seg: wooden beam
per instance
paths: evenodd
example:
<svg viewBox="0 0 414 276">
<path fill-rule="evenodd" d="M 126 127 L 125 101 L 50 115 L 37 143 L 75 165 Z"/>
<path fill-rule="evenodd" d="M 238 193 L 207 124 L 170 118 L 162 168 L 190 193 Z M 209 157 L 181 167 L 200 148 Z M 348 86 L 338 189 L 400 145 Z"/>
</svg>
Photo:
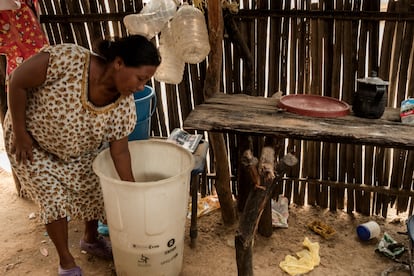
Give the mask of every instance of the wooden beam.
<svg viewBox="0 0 414 276">
<path fill-rule="evenodd" d="M 270 10 L 258 9 L 254 10 L 242 9 L 234 16 L 243 19 L 256 19 L 266 17 L 277 17 L 308 18 L 327 19 L 350 20 L 361 20 L 380 21 L 384 20 L 389 21 L 414 21 L 414 14 L 410 12 L 389 12 L 367 11 L 326 10 L 323 11 L 319 10 L 309 11 L 311 10 Z"/>
<path fill-rule="evenodd" d="M 318 185 L 324 185 L 337 188 L 343 188 L 367 192 L 371 192 L 383 194 L 387 195 L 406 196 L 404 197 L 410 196 L 414 197 L 414 191 L 410 190 L 392 188 L 388 188 L 385 186 L 373 186 L 364 184 L 352 183 L 340 182 L 325 180 L 310 179 L 298 178 L 284 177 L 283 180 L 290 180 L 294 179 L 300 182 L 305 182 L 309 184 Z"/>
</svg>

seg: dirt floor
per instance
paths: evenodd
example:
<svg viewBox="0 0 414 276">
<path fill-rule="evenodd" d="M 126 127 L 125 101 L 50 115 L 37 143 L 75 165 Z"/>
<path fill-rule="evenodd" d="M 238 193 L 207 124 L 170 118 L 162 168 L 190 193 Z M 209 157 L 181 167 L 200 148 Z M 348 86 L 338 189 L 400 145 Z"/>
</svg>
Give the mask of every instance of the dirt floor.
<svg viewBox="0 0 414 276">
<path fill-rule="evenodd" d="M 391 212 L 387 219 L 380 217 L 367 217 L 356 214 L 350 215 L 341 211 L 335 213 L 313 207 L 298 207 L 292 204 L 289 208 L 288 228 L 275 228 L 270 239 L 257 235 L 254 242 L 253 255 L 254 276 L 287 275 L 279 266 L 288 254 L 296 257 L 296 253 L 304 249 L 302 244 L 305 237 L 319 245 L 320 264 L 305 275 L 365 276 L 377 275 L 396 264 L 393 260 L 374 251 L 386 231 L 392 238 L 408 247 L 404 214 L 397 217 Z M 43 225 L 39 223 L 36 216 L 37 208 L 33 202 L 18 197 L 12 177 L 4 163 L 4 147 L 0 140 L 0 220 L 2 225 L 0 235 L 0 275 L 33 275 L 38 276 L 57 275 L 58 258 L 53 245 L 46 233 Z M 216 276 L 237 275 L 237 269 L 234 242 L 234 237 L 238 225 L 225 226 L 222 222 L 220 209 L 200 217 L 198 221 L 198 235 L 196 248 L 190 248 L 189 229 L 189 219 L 186 226 L 182 271 L 181 276 Z M 81 252 L 78 245 L 83 229 L 82 222 L 72 220 L 69 225 L 70 246 L 78 264 L 82 267 L 85 276 L 94 275 L 105 276 L 116 275 L 113 262 L 97 259 Z M 377 221 L 381 228 L 381 236 L 366 242 L 360 241 L 356 234 L 356 226 L 370 220 Z M 307 225 L 316 220 L 320 220 L 333 228 L 337 232 L 329 239 L 325 239 L 309 229 Z M 389 275 L 409 275 L 409 273 L 401 271 Z M 400 258 L 405 260 L 409 257 L 407 251 Z"/>
<path fill-rule="evenodd" d="M 253 258 L 254 274 L 259 276 L 274 275 L 288 275 L 279 268 L 279 263 L 288 255 L 293 255 L 303 249 L 304 238 L 308 237 L 310 241 L 319 243 L 320 264 L 306 275 L 380 275 L 383 270 L 397 264 L 390 259 L 374 251 L 380 239 L 375 239 L 365 242 L 359 241 L 355 230 L 358 224 L 371 220 L 377 221 L 381 227 L 381 233 L 387 232 L 397 241 L 407 244 L 407 236 L 400 233 L 406 231 L 404 217 L 392 217 L 385 219 L 378 217 L 366 217 L 355 215 L 351 216 L 343 212 L 331 212 L 312 207 L 297 207 L 291 204 L 289 211 L 288 228 L 275 228 L 272 236 L 268 239 L 257 234 L 254 244 Z M 30 218 L 37 210 L 36 206 L 31 202 L 18 197 L 10 173 L 3 170 L 0 173 L 0 220 L 2 225 L 0 255 L 0 275 L 56 275 L 58 262 L 55 250 L 42 225 L 34 218 Z M 216 210 L 199 218 L 197 246 L 193 250 L 189 246 L 188 224 L 186 228 L 184 258 L 181 275 L 189 276 L 198 275 L 237 275 L 236 261 L 234 243 L 234 235 L 238 224 L 230 227 L 223 225 L 220 210 Z M 79 265 L 83 268 L 85 275 L 116 275 L 113 262 L 103 261 L 89 256 L 80 251 L 78 244 L 82 231 L 82 224 L 73 220 L 70 224 L 70 244 L 73 253 Z M 334 228 L 336 233 L 331 239 L 325 239 L 309 229 L 306 225 L 317 218 Z M 398 272 L 390 275 L 409 275 L 409 272 Z"/>
</svg>

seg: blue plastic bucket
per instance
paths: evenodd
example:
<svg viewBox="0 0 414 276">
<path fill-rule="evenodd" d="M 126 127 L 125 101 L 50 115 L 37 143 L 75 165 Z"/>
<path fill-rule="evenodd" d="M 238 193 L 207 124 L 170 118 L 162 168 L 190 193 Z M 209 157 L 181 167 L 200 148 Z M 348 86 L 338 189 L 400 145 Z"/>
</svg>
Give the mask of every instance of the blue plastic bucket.
<svg viewBox="0 0 414 276">
<path fill-rule="evenodd" d="M 156 105 L 156 97 L 155 90 L 151 87 L 146 85 L 144 90 L 135 92 L 134 95 L 136 110 L 137 117 L 137 121 L 133 132 L 129 135 L 128 139 L 129 141 L 136 140 L 141 140 L 148 139 L 149 135 L 151 121 L 151 117 L 155 111 Z"/>
</svg>

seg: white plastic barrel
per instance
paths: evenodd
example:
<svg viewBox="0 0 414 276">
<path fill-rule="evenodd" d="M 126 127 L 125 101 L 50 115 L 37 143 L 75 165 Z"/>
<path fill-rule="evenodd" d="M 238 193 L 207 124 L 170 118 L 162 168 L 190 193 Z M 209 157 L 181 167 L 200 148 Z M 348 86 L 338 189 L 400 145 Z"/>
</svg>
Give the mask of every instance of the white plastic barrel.
<svg viewBox="0 0 414 276">
<path fill-rule="evenodd" d="M 103 192 L 104 202 L 112 245 L 116 272 L 118 276 L 157 275 L 171 276 L 179 275 L 182 269 L 185 225 L 188 203 L 190 175 L 194 165 L 193 155 L 188 151 L 177 145 L 164 140 L 149 139 L 129 142 L 133 172 L 136 182 L 120 181 L 108 149 L 102 151 L 93 162 L 93 170 L 99 177 Z"/>
</svg>

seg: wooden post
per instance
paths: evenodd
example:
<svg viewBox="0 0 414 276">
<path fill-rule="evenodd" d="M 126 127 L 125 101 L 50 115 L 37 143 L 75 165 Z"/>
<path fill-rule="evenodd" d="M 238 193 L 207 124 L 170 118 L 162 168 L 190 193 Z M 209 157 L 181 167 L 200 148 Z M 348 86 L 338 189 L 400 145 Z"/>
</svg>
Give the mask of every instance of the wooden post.
<svg viewBox="0 0 414 276">
<path fill-rule="evenodd" d="M 269 146 L 265 146 L 262 150 L 259 166 L 259 171 L 261 178 L 261 182 L 264 183 L 270 182 L 264 185 L 272 185 L 273 180 L 275 177 L 274 169 L 275 165 L 275 152 L 274 148 Z M 258 225 L 258 231 L 262 236 L 269 237 L 272 235 L 273 230 L 272 226 L 271 211 L 271 202 L 270 198 L 272 197 L 274 188 L 277 186 L 275 184 L 268 198 L 263 204 L 263 209 L 261 213 Z M 260 184 L 255 187 L 261 187 Z"/>
<path fill-rule="evenodd" d="M 260 177 L 257 171 L 257 167 L 258 161 L 253 155 L 251 149 L 247 146 L 244 147 L 242 141 L 241 141 L 240 147 L 243 148 L 239 162 L 238 175 L 238 198 L 237 203 L 238 211 L 241 212 L 243 211 L 248 197 L 249 193 L 257 183 L 260 183 Z M 244 135 L 240 138 L 246 138 Z"/>
<path fill-rule="evenodd" d="M 206 75 L 203 91 L 206 99 L 218 92 L 220 88 L 222 57 L 222 50 L 223 28 L 224 28 L 221 1 L 213 0 L 208 2 L 208 20 L 209 38 L 211 50 L 209 60 L 209 64 Z M 223 134 L 210 132 L 209 135 L 210 141 L 216 160 L 216 175 L 217 177 L 215 185 L 220 203 L 223 222 L 228 225 L 234 224 L 236 219 L 230 184 L 230 172 L 227 157 L 227 150 L 226 148 Z"/>
<path fill-rule="evenodd" d="M 263 149 L 258 171 L 264 182 L 256 185 L 249 195 L 242 216 L 240 217 L 239 228 L 236 233 L 235 240 L 236 256 L 238 275 L 243 276 L 253 276 L 252 249 L 252 244 L 258 225 L 261 216 L 267 202 L 269 202 L 277 183 L 282 180 L 283 175 L 287 167 L 295 165 L 297 161 L 296 157 L 292 154 L 288 154 L 281 159 L 280 162 L 276 168 L 276 173 L 274 170 L 274 149 L 269 147 L 264 147 Z"/>
</svg>

